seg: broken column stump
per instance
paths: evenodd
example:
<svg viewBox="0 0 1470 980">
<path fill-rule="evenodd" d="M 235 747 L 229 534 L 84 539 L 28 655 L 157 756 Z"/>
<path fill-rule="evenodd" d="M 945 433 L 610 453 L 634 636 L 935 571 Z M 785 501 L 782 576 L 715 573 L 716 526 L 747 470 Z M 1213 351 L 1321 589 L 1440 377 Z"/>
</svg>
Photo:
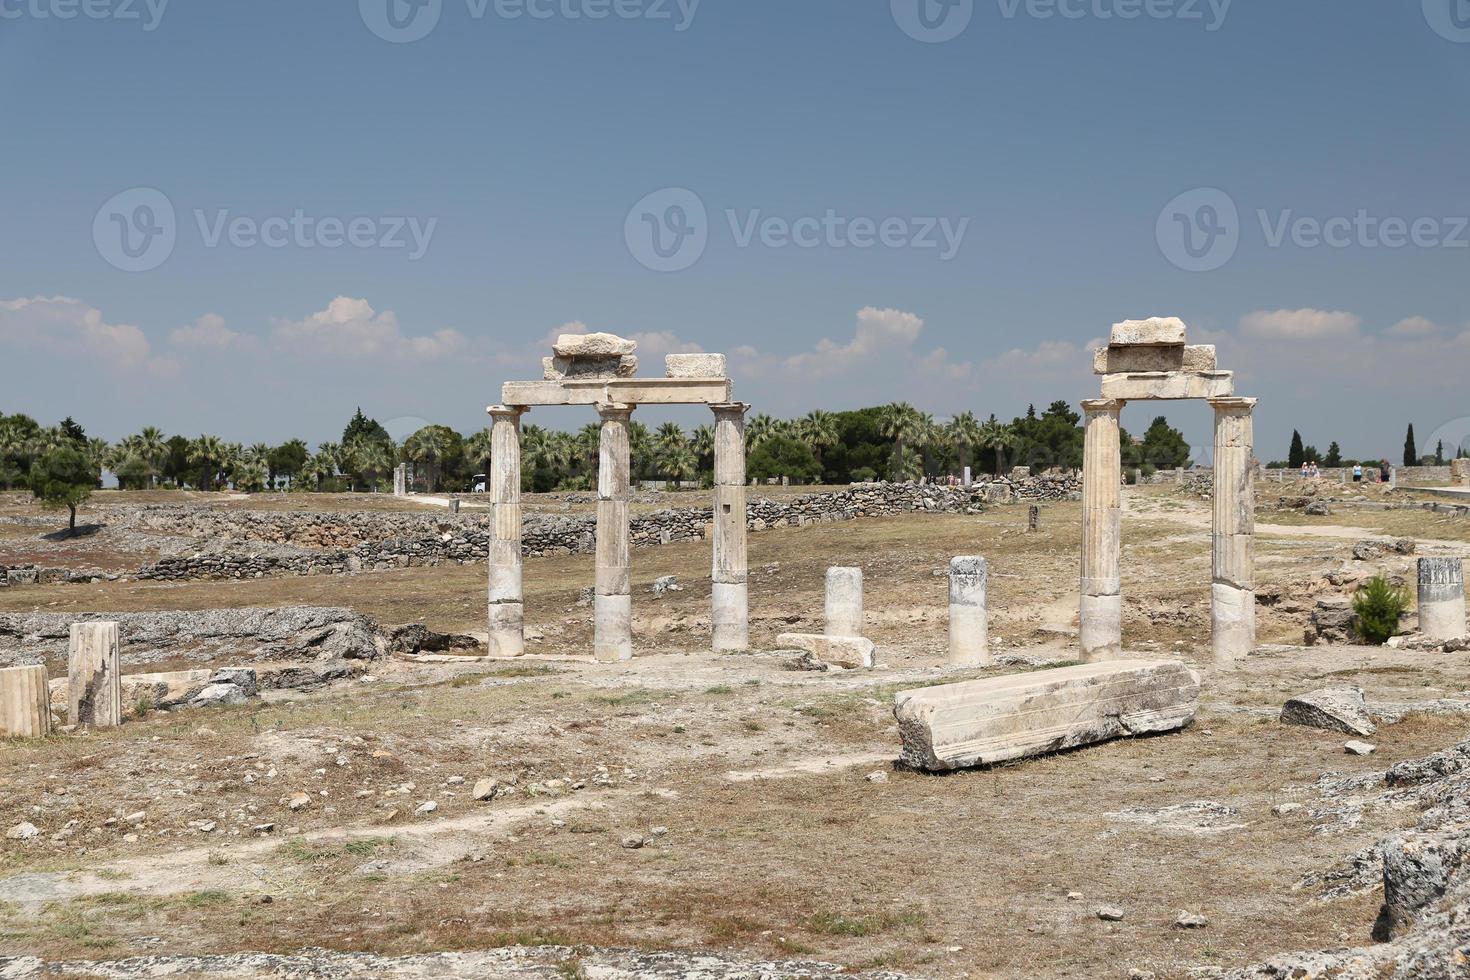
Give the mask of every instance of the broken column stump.
<svg viewBox="0 0 1470 980">
<path fill-rule="evenodd" d="M 68 721 L 74 725 L 86 725 L 99 728 L 119 726 L 122 721 L 121 675 L 119 656 L 119 631 L 117 622 L 72 623 L 70 636 L 69 667 Z"/>
<path fill-rule="evenodd" d="M 901 762 L 915 768 L 938 772 L 998 763 L 1106 741 L 1124 736 L 1173 731 L 1192 723 L 1198 707 L 1200 676 L 1182 663 L 1170 661 L 1116 660 L 899 692 L 894 701 L 902 742 Z"/>
<path fill-rule="evenodd" d="M 50 734 L 49 682 L 47 668 L 43 665 L 0 668 L 0 737 L 15 738 L 43 738 Z"/>
</svg>

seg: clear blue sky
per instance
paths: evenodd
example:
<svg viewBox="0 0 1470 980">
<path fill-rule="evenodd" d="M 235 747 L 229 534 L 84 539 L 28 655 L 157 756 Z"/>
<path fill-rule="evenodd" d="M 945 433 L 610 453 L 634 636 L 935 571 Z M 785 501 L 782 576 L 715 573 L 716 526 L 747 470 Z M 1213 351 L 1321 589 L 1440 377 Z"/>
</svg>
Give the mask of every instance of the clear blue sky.
<svg viewBox="0 0 1470 980">
<path fill-rule="evenodd" d="M 1258 395 L 1261 455 L 1282 457 L 1293 426 L 1322 448 L 1336 438 L 1347 453 L 1397 456 L 1406 424 L 1469 436 L 1470 270 L 1470 182 L 1470 1 L 1380 3 L 1066 0 L 1057 3 L 975 0 L 963 32 L 939 44 L 911 38 L 918 2 L 944 30 L 940 0 L 702 0 L 456 0 L 190 2 L 83 0 L 0 0 L 0 410 L 79 418 L 92 433 L 115 439 L 146 424 L 240 440 L 335 439 L 356 404 L 378 418 L 479 427 L 501 381 L 537 377 L 547 338 L 565 323 L 640 336 L 646 374 L 660 375 L 666 349 L 729 351 L 740 397 L 781 416 L 906 398 L 928 411 L 1015 415 L 1027 405 L 1094 395 L 1087 345 L 1120 318 L 1178 314 L 1198 341 L 1216 342 L 1242 393 Z M 1216 187 L 1238 211 L 1228 261 L 1205 272 L 1180 269 L 1160 215 L 1172 198 Z M 688 188 L 706 210 L 704 252 L 679 272 L 648 269 L 635 204 L 666 188 Z M 148 271 L 123 271 L 119 219 L 139 243 L 163 218 L 135 188 L 156 189 L 174 212 L 172 251 Z M 251 228 L 298 212 L 313 221 L 364 219 L 361 247 L 287 233 L 280 248 L 251 242 Z M 752 215 L 790 222 L 831 212 L 845 231 L 808 248 L 740 237 Z M 1312 243 L 1310 227 L 1272 244 L 1281 220 L 1349 218 L 1368 216 L 1334 246 Z M 854 247 L 845 223 L 893 219 L 894 246 Z M 905 244 L 939 220 L 965 231 L 953 253 Z M 1162 406 L 1197 444 L 1208 437 L 1206 408 Z M 1416 242 L 1386 248 L 1377 222 L 1422 220 Z M 409 44 L 384 40 L 392 23 L 434 28 Z M 535 420 L 570 427 L 589 420 L 567 410 Z M 1140 431 L 1156 410 L 1134 405 L 1124 422 Z M 234 242 L 220 220 L 249 219 Z M 671 220 L 666 193 L 647 213 Z M 504 16 L 529 5 L 550 17 Z M 1199 222 L 1198 194 L 1182 207 Z"/>
</svg>

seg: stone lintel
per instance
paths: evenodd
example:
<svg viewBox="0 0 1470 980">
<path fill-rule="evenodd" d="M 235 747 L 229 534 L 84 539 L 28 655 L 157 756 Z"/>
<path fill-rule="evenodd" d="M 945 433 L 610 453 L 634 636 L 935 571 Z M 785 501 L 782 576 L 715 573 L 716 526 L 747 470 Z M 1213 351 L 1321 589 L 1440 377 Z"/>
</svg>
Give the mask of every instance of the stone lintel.
<svg viewBox="0 0 1470 980">
<path fill-rule="evenodd" d="M 1173 345 L 1169 346 L 1108 346 L 1094 349 L 1094 374 L 1099 375 L 1146 372 L 1210 372 L 1218 370 L 1216 348 L 1212 345 Z"/>
<path fill-rule="evenodd" d="M 1224 396 L 1208 399 L 1209 404 L 1218 410 L 1227 410 L 1248 411 L 1253 410 L 1258 403 L 1258 399 L 1253 397 L 1229 396 Z"/>
<path fill-rule="evenodd" d="M 1234 395 L 1233 372 L 1148 372 L 1108 375 L 1103 376 L 1101 390 L 1103 398 L 1123 399 L 1128 401 L 1149 400 L 1220 399 Z"/>
<path fill-rule="evenodd" d="M 1144 346 L 1184 346 L 1186 339 L 1186 327 L 1182 320 L 1176 317 L 1155 317 L 1141 320 L 1129 320 L 1113 324 L 1110 335 L 1110 346 L 1119 347 Z"/>
<path fill-rule="evenodd" d="M 730 403 L 733 384 L 729 378 L 705 379 L 632 378 L 628 379 L 569 379 L 555 381 L 506 382 L 502 387 L 502 400 L 505 404 L 521 406 L 562 406 L 608 404 L 702 404 L 709 405 Z"/>
</svg>

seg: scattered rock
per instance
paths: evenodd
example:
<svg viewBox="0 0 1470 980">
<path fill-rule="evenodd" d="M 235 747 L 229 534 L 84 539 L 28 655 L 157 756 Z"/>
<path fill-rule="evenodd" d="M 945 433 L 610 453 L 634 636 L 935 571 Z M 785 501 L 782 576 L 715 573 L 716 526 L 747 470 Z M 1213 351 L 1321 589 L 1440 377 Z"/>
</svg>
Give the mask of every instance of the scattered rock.
<svg viewBox="0 0 1470 980">
<path fill-rule="evenodd" d="M 658 577 L 653 584 L 653 591 L 655 595 L 662 595 L 668 592 L 673 592 L 682 591 L 683 587 L 678 582 L 677 576 L 671 575 Z"/>
<path fill-rule="evenodd" d="M 427 815 L 435 812 L 438 808 L 437 802 L 433 800 L 428 800 L 419 804 L 414 811 L 415 815 Z"/>
<path fill-rule="evenodd" d="M 1312 516 L 1330 516 L 1330 508 L 1327 502 L 1323 500 L 1318 500 L 1310 502 L 1306 507 L 1305 514 Z"/>
<path fill-rule="evenodd" d="M 1360 688 L 1343 688 L 1322 689 L 1288 699 L 1283 707 L 1280 718 L 1282 723 L 1342 732 L 1358 736 L 1369 736 L 1377 732 L 1369 714 Z"/>
<path fill-rule="evenodd" d="M 495 797 L 500 786 L 499 781 L 493 778 L 483 778 L 476 782 L 472 790 L 472 798 L 477 801 L 488 801 Z"/>
<path fill-rule="evenodd" d="M 1291 802 L 1274 805 L 1271 811 L 1274 815 L 1279 817 L 1286 816 L 1296 813 L 1304 809 L 1302 804 Z"/>
<path fill-rule="evenodd" d="M 889 779 L 888 773 L 879 770 L 868 773 L 865 778 L 868 783 L 886 783 Z"/>
<path fill-rule="evenodd" d="M 1104 905 L 1097 908 L 1096 913 L 1097 918 L 1106 921 L 1116 922 L 1124 920 L 1125 912 L 1121 907 Z"/>
<path fill-rule="evenodd" d="M 1345 751 L 1350 754 L 1358 756 L 1365 756 L 1373 754 L 1376 750 L 1376 745 L 1358 740 L 1350 740 L 1344 744 Z"/>
<path fill-rule="evenodd" d="M 6 833 L 7 839 L 14 840 L 29 840 L 37 837 L 42 833 L 37 827 L 28 822 L 21 822 L 8 829 Z"/>
<path fill-rule="evenodd" d="M 642 835 L 636 834 L 631 834 L 623 837 L 621 841 L 621 846 L 626 849 L 639 849 L 645 846 L 646 840 Z"/>
<path fill-rule="evenodd" d="M 1207 927 L 1210 922 L 1204 915 L 1182 911 L 1179 915 L 1174 924 L 1175 928 L 1188 929 L 1197 929 Z"/>
<path fill-rule="evenodd" d="M 293 811 L 298 811 L 308 806 L 311 802 L 311 797 L 305 792 L 298 791 L 290 795 L 285 802 L 289 809 Z"/>
</svg>

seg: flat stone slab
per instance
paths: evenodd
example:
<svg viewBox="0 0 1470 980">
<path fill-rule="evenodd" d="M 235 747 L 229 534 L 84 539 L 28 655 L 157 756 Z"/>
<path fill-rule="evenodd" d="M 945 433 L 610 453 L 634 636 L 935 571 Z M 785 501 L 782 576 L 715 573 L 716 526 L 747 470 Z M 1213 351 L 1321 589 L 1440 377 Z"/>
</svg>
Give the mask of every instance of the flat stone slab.
<svg viewBox="0 0 1470 980">
<path fill-rule="evenodd" d="M 1171 400 L 1224 398 L 1234 395 L 1233 373 L 1228 371 L 1198 372 L 1142 372 L 1104 375 L 1101 384 L 1101 397 L 1105 399 L 1138 400 Z"/>
<path fill-rule="evenodd" d="M 1359 736 L 1371 736 L 1377 731 L 1371 718 L 1361 690 L 1357 688 L 1345 687 L 1318 690 L 1289 699 L 1283 707 L 1280 717 L 1282 723 L 1316 728 Z"/>
<path fill-rule="evenodd" d="M 863 637 L 833 636 L 789 633 L 778 635 L 777 643 L 780 648 L 805 651 L 825 662 L 852 669 L 870 668 L 874 665 L 875 645 L 871 640 Z"/>
<path fill-rule="evenodd" d="M 723 404 L 731 401 L 732 382 L 728 378 L 707 379 L 633 378 L 569 378 L 559 381 L 505 382 L 502 386 L 501 405 L 530 407 L 611 404 L 641 405 L 646 404 Z"/>
<path fill-rule="evenodd" d="M 665 356 L 666 377 L 671 378 L 727 378 L 727 363 L 725 354 L 713 353 L 687 353 L 685 354 L 670 354 Z"/>
<path fill-rule="evenodd" d="M 630 378 L 636 375 L 639 362 L 635 355 L 623 355 L 619 357 L 594 359 L 580 358 L 546 357 L 542 359 L 544 380 L 557 381 L 569 378 Z"/>
<path fill-rule="evenodd" d="M 986 765 L 1035 756 L 1127 736 L 1172 731 L 1192 723 L 1198 707 L 1200 680 L 1198 673 L 1175 661 L 1115 660 L 906 691 L 895 696 L 895 711 L 902 741 L 901 761 L 918 769 L 937 772 Z"/>
<path fill-rule="evenodd" d="M 1110 346 L 1181 346 L 1185 344 L 1186 326 L 1182 320 L 1176 317 L 1156 317 L 1147 319 L 1123 321 L 1112 326 L 1110 337 Z"/>
<path fill-rule="evenodd" d="M 1212 345 L 1189 345 L 1185 346 L 1127 347 L 1102 347 L 1094 350 L 1094 373 L 1100 375 L 1148 372 L 1213 372 L 1218 369 L 1216 347 Z"/>
<path fill-rule="evenodd" d="M 635 353 L 637 346 L 635 341 L 604 332 L 596 332 L 584 334 L 561 334 L 553 347 L 554 354 L 560 358 L 614 359 Z"/>
</svg>

